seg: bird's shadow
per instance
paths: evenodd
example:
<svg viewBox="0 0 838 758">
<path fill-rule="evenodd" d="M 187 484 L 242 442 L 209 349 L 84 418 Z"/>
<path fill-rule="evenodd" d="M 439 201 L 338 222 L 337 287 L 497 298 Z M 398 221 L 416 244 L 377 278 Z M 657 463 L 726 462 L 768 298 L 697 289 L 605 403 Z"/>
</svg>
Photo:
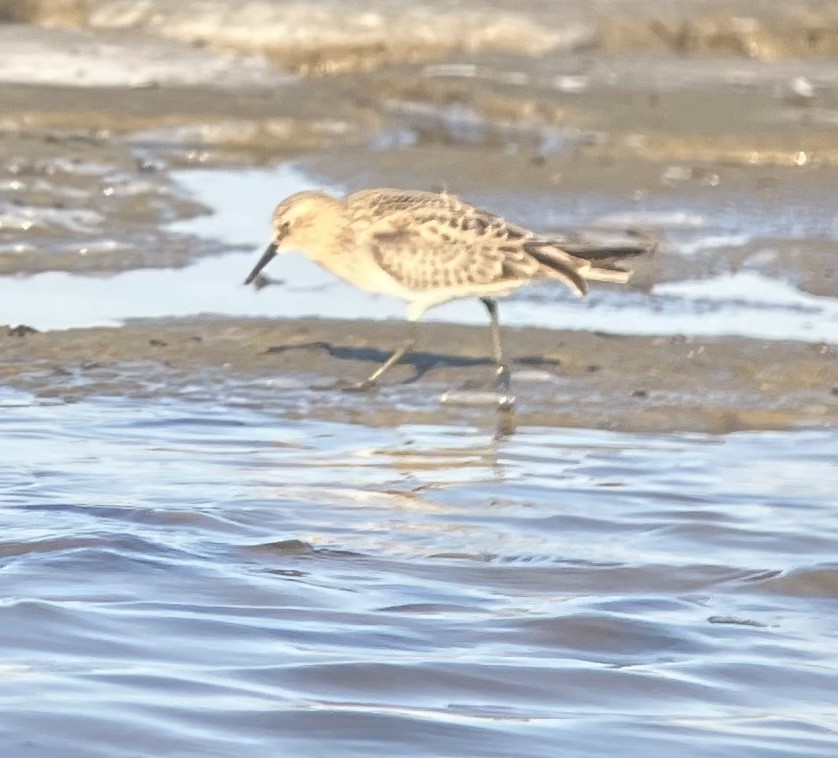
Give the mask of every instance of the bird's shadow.
<svg viewBox="0 0 838 758">
<path fill-rule="evenodd" d="M 455 368 L 480 367 L 494 367 L 495 363 L 492 357 L 474 357 L 456 356 L 420 350 L 412 350 L 403 357 L 399 364 L 411 366 L 414 372 L 413 376 L 403 380 L 400 384 L 412 384 L 420 379 L 431 370 L 441 366 Z M 392 352 L 374 348 L 336 345 L 326 341 L 312 341 L 303 343 L 267 347 L 265 354 L 280 354 L 292 351 L 317 349 L 325 351 L 329 356 L 340 360 L 361 361 L 379 365 L 389 358 Z M 561 365 L 560 360 L 538 356 L 515 357 L 514 364 L 546 368 L 555 368 Z"/>
</svg>

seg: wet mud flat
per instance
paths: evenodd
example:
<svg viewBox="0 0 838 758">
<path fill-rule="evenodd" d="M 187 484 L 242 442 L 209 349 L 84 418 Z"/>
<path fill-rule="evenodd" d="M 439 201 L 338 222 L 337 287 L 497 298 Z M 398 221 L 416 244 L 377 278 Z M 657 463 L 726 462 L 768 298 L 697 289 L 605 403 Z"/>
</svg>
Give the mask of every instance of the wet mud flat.
<svg viewBox="0 0 838 758">
<path fill-rule="evenodd" d="M 489 386 L 493 368 L 488 328 L 448 324 L 421 324 L 421 343 L 387 379 L 378 391 L 360 396 L 341 391 L 337 382 L 363 379 L 404 337 L 406 326 L 397 322 L 199 318 L 150 320 L 123 326 L 34 333 L 21 326 L 0 329 L 0 376 L 3 382 L 40 396 L 72 401 L 95 395 L 192 399 L 198 402 L 232 393 L 242 402 L 256 404 L 283 415 L 381 425 L 423 422 L 462 424 L 491 412 L 490 408 L 462 408 L 439 402 L 446 389 L 478 391 Z M 838 357 L 830 345 L 726 338 L 650 337 L 506 327 L 504 335 L 513 372 L 516 423 L 635 431 L 723 433 L 751 429 L 828 428 L 838 426 Z"/>
</svg>

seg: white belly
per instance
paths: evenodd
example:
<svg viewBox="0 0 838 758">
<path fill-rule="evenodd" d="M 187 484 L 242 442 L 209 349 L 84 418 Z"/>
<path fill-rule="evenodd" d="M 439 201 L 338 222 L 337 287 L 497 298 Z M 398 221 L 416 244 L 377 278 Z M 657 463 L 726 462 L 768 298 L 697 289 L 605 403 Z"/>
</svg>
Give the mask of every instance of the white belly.
<svg viewBox="0 0 838 758">
<path fill-rule="evenodd" d="M 317 261 L 320 266 L 357 288 L 373 293 L 386 295 L 410 301 L 414 300 L 419 294 L 401 284 L 383 270 L 370 258 L 359 256 L 347 256 L 346 258 L 336 257 L 329 259 L 328 263 L 321 261 Z"/>
</svg>

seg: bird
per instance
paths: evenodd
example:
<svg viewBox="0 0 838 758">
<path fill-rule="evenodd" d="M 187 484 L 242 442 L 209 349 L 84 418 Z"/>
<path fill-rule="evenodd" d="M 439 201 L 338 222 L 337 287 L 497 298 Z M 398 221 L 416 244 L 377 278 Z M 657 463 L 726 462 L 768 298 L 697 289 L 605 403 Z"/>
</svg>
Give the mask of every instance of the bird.
<svg viewBox="0 0 838 758">
<path fill-rule="evenodd" d="M 245 280 L 246 285 L 256 281 L 267 264 L 281 252 L 300 251 L 323 268 L 361 290 L 401 298 L 407 302 L 407 320 L 411 325 L 410 337 L 364 380 L 343 388 L 361 391 L 375 387 L 383 375 L 406 355 L 418 342 L 417 322 L 428 309 L 458 298 L 478 298 L 486 308 L 491 322 L 495 369 L 494 386 L 507 404 L 515 400 L 510 395 L 510 373 L 503 354 L 497 300 L 537 280 L 557 280 L 579 297 L 588 293 L 588 281 L 626 283 L 632 272 L 620 265 L 621 261 L 650 251 L 654 244 L 639 234 L 624 245 L 600 245 L 575 237 L 538 233 L 468 203 L 449 193 L 382 188 L 357 191 L 341 199 L 321 191 L 302 191 L 289 196 L 277 205 L 272 217 L 272 239 Z"/>
</svg>

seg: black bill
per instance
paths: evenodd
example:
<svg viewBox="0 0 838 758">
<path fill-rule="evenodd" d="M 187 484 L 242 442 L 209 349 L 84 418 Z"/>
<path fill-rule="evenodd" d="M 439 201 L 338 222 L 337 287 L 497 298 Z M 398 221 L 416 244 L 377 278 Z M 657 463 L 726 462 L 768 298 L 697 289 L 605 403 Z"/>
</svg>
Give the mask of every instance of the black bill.
<svg viewBox="0 0 838 758">
<path fill-rule="evenodd" d="M 277 244 L 273 241 L 266 249 L 250 273 L 245 280 L 244 284 L 247 285 L 251 284 L 256 278 L 264 267 L 275 257 L 277 250 Z"/>
</svg>

